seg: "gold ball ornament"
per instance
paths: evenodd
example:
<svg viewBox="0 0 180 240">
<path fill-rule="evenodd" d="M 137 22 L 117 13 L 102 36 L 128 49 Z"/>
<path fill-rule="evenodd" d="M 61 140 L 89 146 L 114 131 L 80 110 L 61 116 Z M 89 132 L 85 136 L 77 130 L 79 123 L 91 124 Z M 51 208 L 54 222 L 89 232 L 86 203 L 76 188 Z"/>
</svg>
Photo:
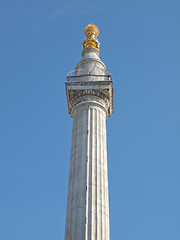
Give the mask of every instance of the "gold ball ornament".
<svg viewBox="0 0 180 240">
<path fill-rule="evenodd" d="M 97 26 L 94 24 L 90 24 L 86 26 L 84 30 L 84 31 L 86 38 L 84 40 L 83 44 L 82 44 L 84 48 L 84 49 L 89 48 L 94 48 L 99 50 L 99 46 L 100 44 L 97 38 L 98 34 L 99 34 L 99 30 Z"/>
</svg>

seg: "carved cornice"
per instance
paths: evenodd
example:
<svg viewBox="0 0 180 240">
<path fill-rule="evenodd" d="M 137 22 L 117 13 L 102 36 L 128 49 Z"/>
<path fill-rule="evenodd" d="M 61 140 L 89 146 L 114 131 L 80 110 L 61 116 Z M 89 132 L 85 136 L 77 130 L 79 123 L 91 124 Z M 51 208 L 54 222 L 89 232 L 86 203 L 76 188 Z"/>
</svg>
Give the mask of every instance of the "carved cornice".
<svg viewBox="0 0 180 240">
<path fill-rule="evenodd" d="M 70 81 L 66 82 L 66 90 L 68 106 L 69 113 L 71 114 L 73 110 L 78 104 L 87 102 L 91 102 L 96 103 L 102 106 L 106 111 L 107 116 L 110 116 L 113 111 L 113 96 L 112 98 L 113 92 L 112 81 L 104 81 L 74 82 L 68 82 Z"/>
</svg>

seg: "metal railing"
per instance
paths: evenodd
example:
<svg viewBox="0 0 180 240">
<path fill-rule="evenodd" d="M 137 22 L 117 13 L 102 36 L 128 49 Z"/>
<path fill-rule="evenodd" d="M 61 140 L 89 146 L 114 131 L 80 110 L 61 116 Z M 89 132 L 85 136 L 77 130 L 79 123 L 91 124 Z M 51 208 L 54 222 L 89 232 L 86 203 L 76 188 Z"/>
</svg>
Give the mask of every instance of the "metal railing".
<svg viewBox="0 0 180 240">
<path fill-rule="evenodd" d="M 111 73 L 110 72 L 106 70 L 105 74 L 90 74 L 92 73 L 86 74 L 78 75 L 76 71 L 72 71 L 67 74 L 67 81 L 75 82 L 82 81 L 83 76 L 84 77 L 87 77 L 88 79 L 88 81 L 112 81 L 111 77 Z"/>
</svg>

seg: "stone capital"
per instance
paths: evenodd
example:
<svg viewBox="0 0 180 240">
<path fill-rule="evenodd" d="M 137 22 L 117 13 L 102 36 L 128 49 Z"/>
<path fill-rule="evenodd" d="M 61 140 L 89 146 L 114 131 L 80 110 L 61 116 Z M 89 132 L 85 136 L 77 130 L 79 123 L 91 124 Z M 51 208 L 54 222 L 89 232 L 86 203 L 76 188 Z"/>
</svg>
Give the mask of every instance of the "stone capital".
<svg viewBox="0 0 180 240">
<path fill-rule="evenodd" d="M 78 107 L 79 104 L 97 104 L 105 110 L 107 117 L 110 116 L 113 111 L 113 92 L 112 81 L 95 81 L 77 82 L 73 82 L 67 81 L 66 84 L 66 90 L 69 114 L 71 114 L 72 115 L 74 108 Z"/>
</svg>

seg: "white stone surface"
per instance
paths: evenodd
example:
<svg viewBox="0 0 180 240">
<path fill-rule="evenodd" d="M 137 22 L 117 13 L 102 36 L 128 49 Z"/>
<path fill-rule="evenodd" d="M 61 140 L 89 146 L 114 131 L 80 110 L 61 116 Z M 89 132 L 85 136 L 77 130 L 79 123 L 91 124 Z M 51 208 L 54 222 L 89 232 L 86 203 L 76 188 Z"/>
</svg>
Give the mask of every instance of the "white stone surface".
<svg viewBox="0 0 180 240">
<path fill-rule="evenodd" d="M 67 212 L 66 221 L 65 240 L 109 240 L 109 212 L 108 189 L 107 159 L 106 140 L 106 112 L 97 104 L 91 104 L 85 103 L 75 108 L 73 115 L 73 129 L 72 142 L 70 166 L 68 191 Z"/>
</svg>

